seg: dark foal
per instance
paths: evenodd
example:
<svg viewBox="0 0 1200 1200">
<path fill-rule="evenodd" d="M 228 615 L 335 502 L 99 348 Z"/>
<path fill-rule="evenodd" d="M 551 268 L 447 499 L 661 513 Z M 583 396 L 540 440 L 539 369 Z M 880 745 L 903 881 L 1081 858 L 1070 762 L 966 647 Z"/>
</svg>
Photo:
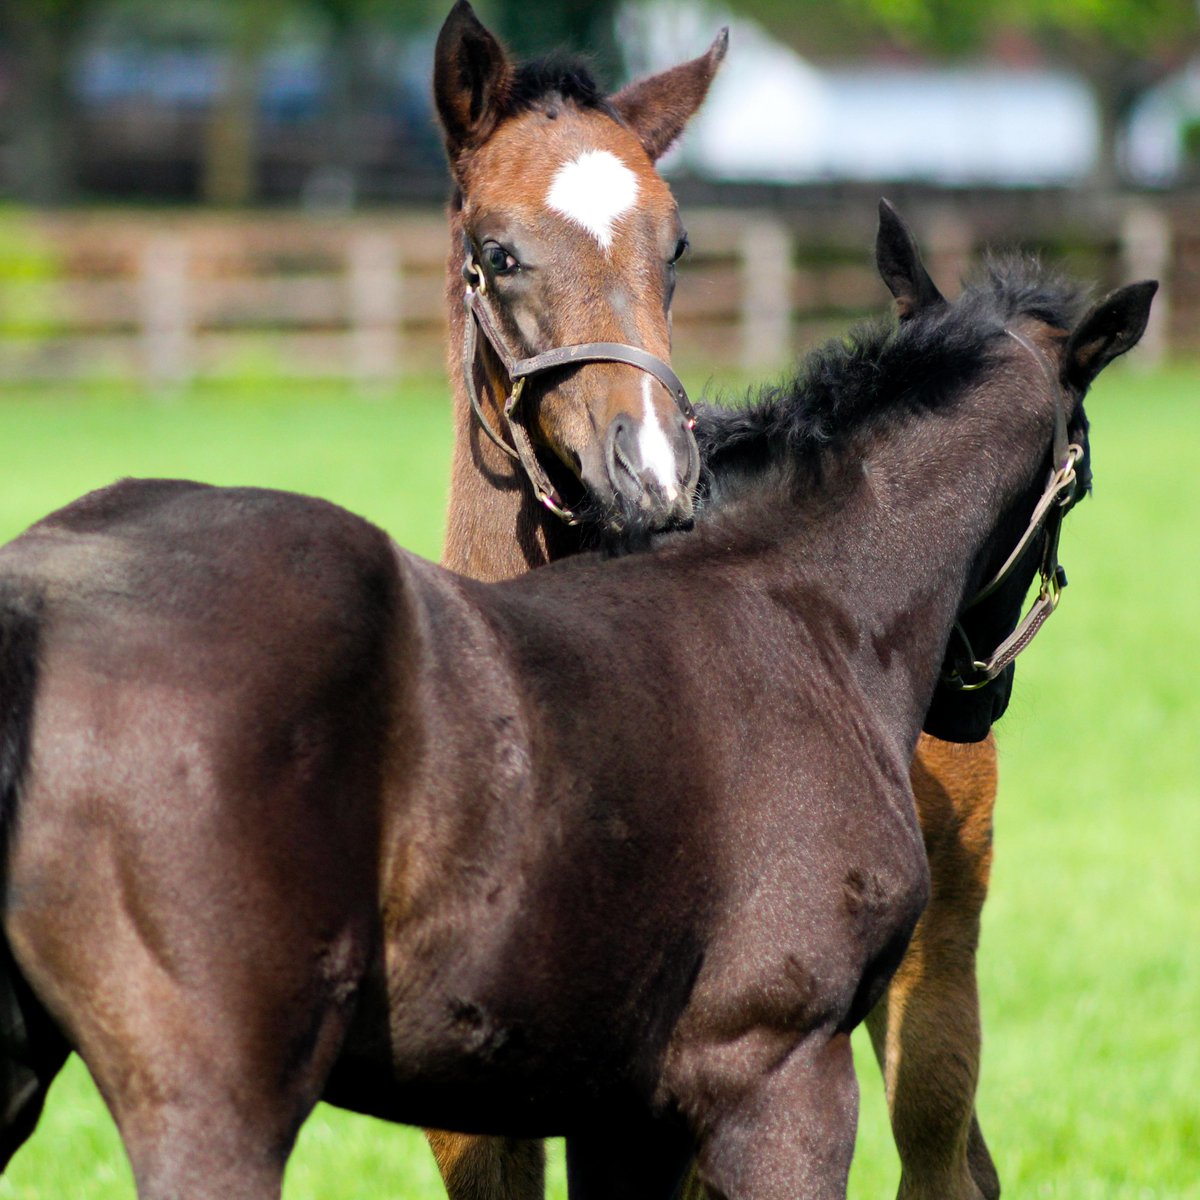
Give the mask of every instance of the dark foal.
<svg viewBox="0 0 1200 1200">
<path fill-rule="evenodd" d="M 705 424 L 710 473 L 696 530 L 610 563 L 583 556 L 499 585 L 476 584 L 407 555 L 366 522 L 305 496 L 165 481 L 127 481 L 79 500 L 0 550 L 0 782 L 7 849 L 5 932 L 26 986 L 96 1078 L 132 1160 L 140 1197 L 276 1197 L 295 1133 L 318 1097 L 395 1120 L 514 1136 L 569 1135 L 595 1194 L 667 1195 L 695 1149 L 702 1185 L 726 1197 L 844 1196 L 857 1110 L 848 1033 L 873 1005 L 900 959 L 929 887 L 908 778 L 909 760 L 940 677 L 954 679 L 959 656 L 939 666 L 958 617 L 980 654 L 1013 626 L 1038 557 L 1029 552 L 983 606 L 967 607 L 1025 531 L 1063 440 L 1087 448 L 1082 396 L 1097 371 L 1141 336 L 1153 286 L 1123 288 L 1076 322 L 1071 294 L 1017 272 L 818 355 L 800 382 Z M 9 1149 L 31 1121 L 7 1103 Z M 647 1150 L 622 1161 L 613 1144 Z"/>
</svg>

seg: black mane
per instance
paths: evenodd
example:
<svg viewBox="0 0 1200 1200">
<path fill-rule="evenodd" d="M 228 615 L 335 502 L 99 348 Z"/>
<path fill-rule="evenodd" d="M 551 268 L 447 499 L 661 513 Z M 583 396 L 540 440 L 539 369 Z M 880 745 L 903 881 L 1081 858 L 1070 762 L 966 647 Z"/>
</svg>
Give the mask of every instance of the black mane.
<svg viewBox="0 0 1200 1200">
<path fill-rule="evenodd" d="M 553 54 L 520 64 L 515 70 L 505 101 L 505 115 L 510 117 L 543 106 L 549 101 L 557 99 L 573 103 L 580 108 L 601 112 L 615 119 L 615 114 L 608 102 L 607 96 L 597 83 L 588 65 L 582 59 L 558 54 Z"/>
<path fill-rule="evenodd" d="M 856 326 L 845 340 L 830 341 L 807 356 L 796 375 L 781 383 L 763 387 L 736 406 L 702 405 L 695 430 L 702 463 L 700 499 L 710 496 L 715 482 L 726 470 L 751 471 L 776 463 L 796 464 L 807 474 L 816 470 L 820 453 L 877 420 L 892 414 L 935 408 L 970 384 L 987 366 L 994 337 L 1016 318 L 1026 315 L 1067 330 L 1078 320 L 1083 298 L 1077 286 L 1058 276 L 1047 274 L 1034 257 L 1017 256 L 990 260 L 953 304 L 922 313 L 902 324 L 882 317 Z"/>
</svg>

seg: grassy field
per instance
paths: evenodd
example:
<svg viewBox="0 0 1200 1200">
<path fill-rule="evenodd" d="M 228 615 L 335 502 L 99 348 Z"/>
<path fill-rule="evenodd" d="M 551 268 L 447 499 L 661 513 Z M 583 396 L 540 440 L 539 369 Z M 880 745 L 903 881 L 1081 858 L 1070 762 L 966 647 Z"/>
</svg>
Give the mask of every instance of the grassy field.
<svg viewBox="0 0 1200 1200">
<path fill-rule="evenodd" d="M 1069 520 L 1062 550 L 1071 581 L 1060 612 L 1021 664 L 1014 703 L 1000 728 L 1003 773 L 993 894 L 985 919 L 981 964 L 987 1040 L 979 1111 L 1009 1196 L 1097 1200 L 1200 1199 L 1200 702 L 1193 676 L 1200 663 L 1197 597 L 1200 585 L 1200 371 L 1182 369 L 1142 376 L 1113 368 L 1090 401 L 1097 494 Z M 0 394 L 0 533 L 5 537 L 84 490 L 126 474 L 186 476 L 224 483 L 256 483 L 315 492 L 364 513 L 421 554 L 437 555 L 450 441 L 443 388 L 433 383 L 406 387 L 401 398 L 367 397 L 348 387 L 253 386 L 191 391 L 161 400 L 102 391 L 77 396 L 37 391 Z M 52 1091 L 41 1126 L 0 1183 L 0 1198 L 132 1197 L 128 1170 L 110 1122 L 81 1066 L 74 1059 Z M 304 1129 L 284 1190 L 288 1200 L 441 1195 L 421 1135 L 321 1108 Z M 850 1195 L 864 1200 L 894 1195 L 897 1172 L 874 1068 L 864 1052 L 862 1124 Z M 555 1165 L 554 1190 L 562 1195 L 561 1165 Z"/>
</svg>

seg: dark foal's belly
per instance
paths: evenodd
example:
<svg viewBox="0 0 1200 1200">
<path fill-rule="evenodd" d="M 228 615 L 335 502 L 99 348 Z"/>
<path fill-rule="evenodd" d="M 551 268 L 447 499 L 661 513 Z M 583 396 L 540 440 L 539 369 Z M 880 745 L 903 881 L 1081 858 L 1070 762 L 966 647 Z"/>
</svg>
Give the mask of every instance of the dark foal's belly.
<svg viewBox="0 0 1200 1200">
<path fill-rule="evenodd" d="M 379 964 L 364 983 L 355 1017 L 324 1093 L 327 1102 L 384 1119 L 429 1127 L 518 1136 L 560 1136 L 589 1123 L 606 1111 L 651 1110 L 670 1039 L 687 1004 L 702 959 L 700 930 L 674 924 L 641 946 L 621 945 L 621 939 L 584 939 L 572 947 L 562 930 L 561 944 L 498 940 L 487 952 L 476 945 L 456 962 L 441 959 L 430 971 L 411 959 L 401 988 L 387 993 Z"/>
<path fill-rule="evenodd" d="M 550 1036 L 522 1022 L 505 1022 L 464 1006 L 457 1015 L 458 1045 L 452 1035 L 395 1058 L 377 1049 L 379 1043 L 354 1031 L 327 1082 L 322 1099 L 339 1107 L 394 1122 L 466 1132 L 528 1137 L 562 1136 L 588 1125 L 605 1112 L 650 1107 L 662 1057 L 652 1046 L 616 1048 L 621 1038 L 599 1047 L 594 1039 L 555 1030 Z"/>
</svg>

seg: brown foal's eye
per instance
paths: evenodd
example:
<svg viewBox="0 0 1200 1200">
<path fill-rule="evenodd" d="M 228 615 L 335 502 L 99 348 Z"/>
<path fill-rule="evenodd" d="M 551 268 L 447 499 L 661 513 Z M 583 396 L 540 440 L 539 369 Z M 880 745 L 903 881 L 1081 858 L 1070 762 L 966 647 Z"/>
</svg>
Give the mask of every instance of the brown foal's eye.
<svg viewBox="0 0 1200 1200">
<path fill-rule="evenodd" d="M 676 245 L 673 255 L 669 261 L 673 265 L 677 263 L 684 255 L 690 247 L 690 243 L 686 232 L 679 239 Z"/>
<path fill-rule="evenodd" d="M 517 260 L 502 246 L 495 242 L 487 242 L 482 248 L 482 255 L 486 264 L 493 273 L 497 275 L 509 274 L 518 269 Z"/>
</svg>

